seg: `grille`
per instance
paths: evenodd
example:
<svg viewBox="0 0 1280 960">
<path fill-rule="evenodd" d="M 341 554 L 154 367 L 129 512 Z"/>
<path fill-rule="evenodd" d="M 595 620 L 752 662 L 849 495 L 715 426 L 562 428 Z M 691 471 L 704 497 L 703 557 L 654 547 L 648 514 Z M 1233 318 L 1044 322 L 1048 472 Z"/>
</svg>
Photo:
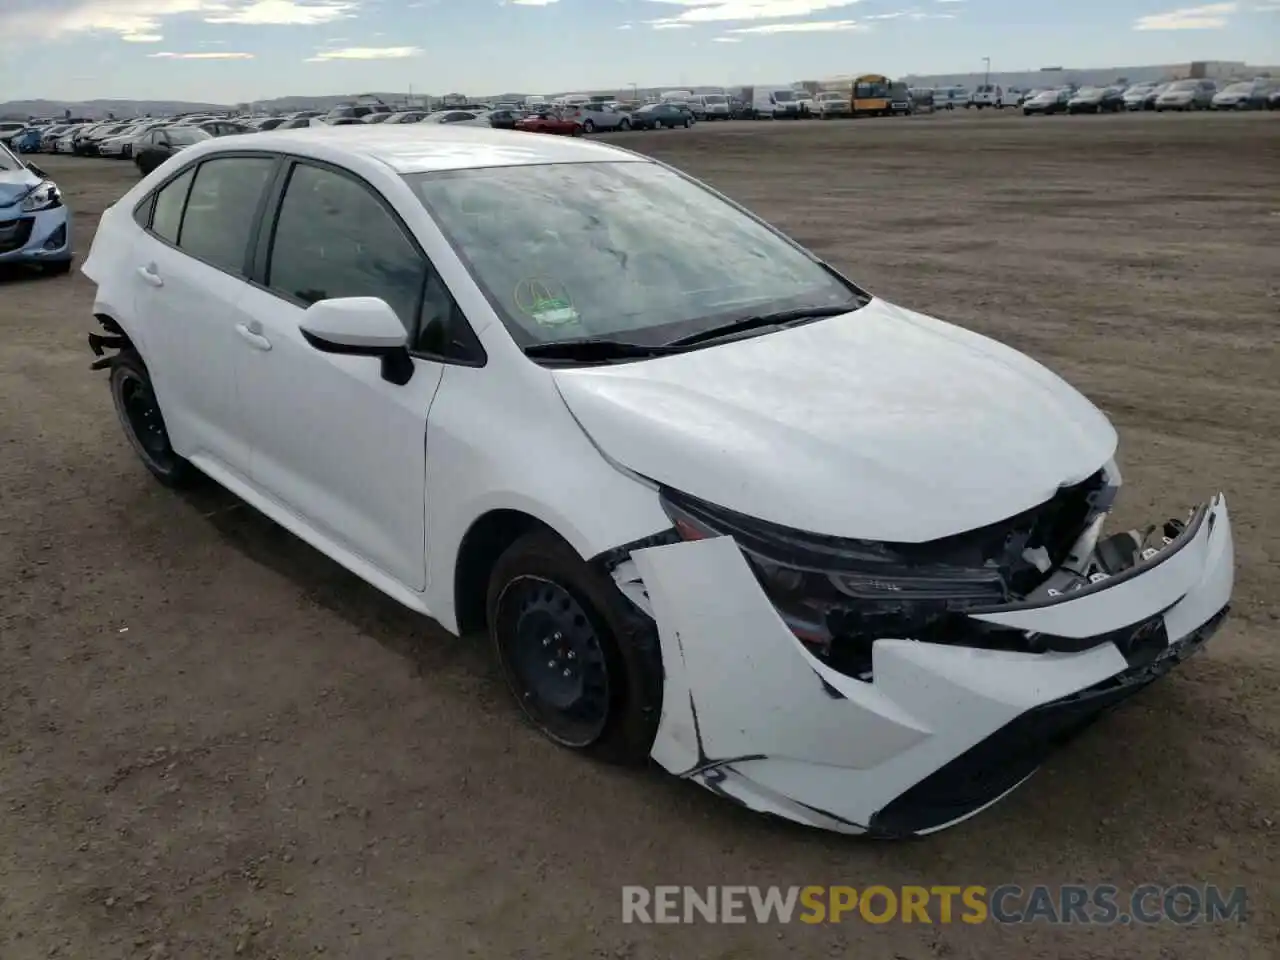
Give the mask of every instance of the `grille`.
<svg viewBox="0 0 1280 960">
<path fill-rule="evenodd" d="M 8 221 L 0 221 L 0 253 L 7 253 L 24 247 L 29 240 L 33 226 L 33 221 L 29 219 L 20 219 Z"/>
</svg>

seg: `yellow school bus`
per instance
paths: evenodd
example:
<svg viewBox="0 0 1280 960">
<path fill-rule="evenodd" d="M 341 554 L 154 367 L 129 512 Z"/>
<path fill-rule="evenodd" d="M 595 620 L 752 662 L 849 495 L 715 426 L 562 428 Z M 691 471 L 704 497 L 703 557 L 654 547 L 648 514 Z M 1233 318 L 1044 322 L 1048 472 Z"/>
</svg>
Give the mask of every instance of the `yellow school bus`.
<svg viewBox="0 0 1280 960">
<path fill-rule="evenodd" d="M 853 83 L 852 109 L 854 116 L 886 116 L 890 114 L 889 79 L 882 75 L 869 74 L 856 77 Z"/>
</svg>

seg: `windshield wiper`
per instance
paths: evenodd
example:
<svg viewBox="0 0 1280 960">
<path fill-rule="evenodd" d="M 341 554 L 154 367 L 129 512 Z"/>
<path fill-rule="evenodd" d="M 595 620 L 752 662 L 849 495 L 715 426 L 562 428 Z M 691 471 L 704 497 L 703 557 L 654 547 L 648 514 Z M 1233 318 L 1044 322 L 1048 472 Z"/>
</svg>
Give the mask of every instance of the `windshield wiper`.
<svg viewBox="0 0 1280 960">
<path fill-rule="evenodd" d="M 763 327 L 778 326 L 842 315 L 853 311 L 863 304 L 859 300 L 850 305 L 800 308 L 748 317 L 672 340 L 665 346 L 680 348 L 733 336 Z"/>
<path fill-rule="evenodd" d="M 606 362 L 612 360 L 634 359 L 683 352 L 681 347 L 669 345 L 648 345 L 605 338 L 588 337 L 532 344 L 524 347 L 523 352 L 531 358 L 554 359 L 588 362 Z"/>
</svg>

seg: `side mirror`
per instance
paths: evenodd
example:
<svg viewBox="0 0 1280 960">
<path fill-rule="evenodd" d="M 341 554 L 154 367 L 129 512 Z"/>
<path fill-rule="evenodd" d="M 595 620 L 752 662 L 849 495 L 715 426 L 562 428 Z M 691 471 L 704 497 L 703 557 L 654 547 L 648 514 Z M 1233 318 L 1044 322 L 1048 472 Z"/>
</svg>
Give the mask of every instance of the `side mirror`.
<svg viewBox="0 0 1280 960">
<path fill-rule="evenodd" d="M 408 350 L 407 333 L 398 316 L 384 300 L 374 297 L 350 297 L 321 300 L 314 303 L 305 311 L 299 325 L 302 335 L 310 345 L 321 352 L 359 356 L 378 357 L 382 362 L 382 377 L 397 386 L 407 384 L 413 375 L 414 365 Z"/>
</svg>

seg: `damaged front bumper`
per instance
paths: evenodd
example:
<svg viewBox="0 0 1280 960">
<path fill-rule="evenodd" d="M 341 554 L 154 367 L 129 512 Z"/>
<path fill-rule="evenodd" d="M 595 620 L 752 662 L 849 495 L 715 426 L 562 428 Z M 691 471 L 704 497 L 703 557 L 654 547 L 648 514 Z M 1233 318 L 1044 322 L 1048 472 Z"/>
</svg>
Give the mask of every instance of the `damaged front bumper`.
<svg viewBox="0 0 1280 960">
<path fill-rule="evenodd" d="M 19 263 L 43 263 L 64 262 L 72 258 L 70 216 L 65 205 L 32 213 L 22 212 L 18 204 L 8 208 L 0 208 L 0 264 Z"/>
<path fill-rule="evenodd" d="M 960 822 L 996 802 L 1031 775 L 1050 751 L 1105 710 L 1159 677 L 1199 648 L 1225 617 L 1234 579 L 1233 541 L 1225 499 L 1220 495 L 1194 512 L 1182 532 L 1122 574 L 1064 592 L 1045 591 L 1038 599 L 969 611 L 964 621 L 976 636 L 1000 629 L 1043 640 L 1036 653 L 967 644 L 962 634 L 951 643 L 882 638 L 873 643 L 871 676 L 860 679 L 837 671 L 812 654 L 782 620 L 732 536 L 637 548 L 613 573 L 621 588 L 654 618 L 660 637 L 665 678 L 662 713 L 651 756 L 666 769 L 753 809 L 832 831 L 894 837 L 926 834 Z"/>
</svg>

